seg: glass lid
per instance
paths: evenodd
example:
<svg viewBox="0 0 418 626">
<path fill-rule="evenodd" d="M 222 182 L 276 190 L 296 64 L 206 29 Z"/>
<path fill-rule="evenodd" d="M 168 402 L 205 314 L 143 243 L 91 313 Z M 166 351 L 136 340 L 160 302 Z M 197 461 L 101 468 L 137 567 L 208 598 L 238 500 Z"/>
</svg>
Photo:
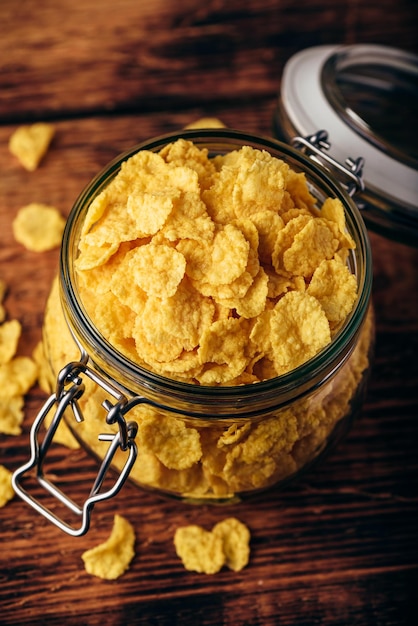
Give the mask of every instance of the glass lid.
<svg viewBox="0 0 418 626">
<path fill-rule="evenodd" d="M 366 223 L 371 229 L 409 244 L 418 246 L 418 56 L 397 49 L 374 45 L 356 45 L 352 46 L 321 46 L 301 51 L 289 60 L 284 69 L 278 109 L 275 119 L 275 133 L 287 142 L 296 135 L 307 136 L 323 129 L 327 131 L 331 145 L 329 154 L 343 163 L 346 158 L 364 157 L 363 177 L 366 189 L 355 197 Z"/>
</svg>

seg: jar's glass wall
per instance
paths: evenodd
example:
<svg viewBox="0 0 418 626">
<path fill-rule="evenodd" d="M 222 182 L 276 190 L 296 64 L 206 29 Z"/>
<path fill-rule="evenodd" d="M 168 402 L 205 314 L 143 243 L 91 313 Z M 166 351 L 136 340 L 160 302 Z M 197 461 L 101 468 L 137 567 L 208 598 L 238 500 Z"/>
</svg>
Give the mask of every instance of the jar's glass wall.
<svg viewBox="0 0 418 626">
<path fill-rule="evenodd" d="M 157 375 L 140 367 L 115 350 L 97 330 L 87 314 L 74 270 L 78 242 L 87 208 L 93 199 L 119 170 L 121 163 L 140 148 L 155 151 L 178 137 L 173 135 L 145 144 L 122 156 L 95 179 L 78 200 L 69 218 L 62 248 L 60 282 L 56 282 L 50 297 L 45 320 L 44 345 L 50 365 L 51 385 L 60 368 L 70 361 L 76 360 L 79 350 L 74 339 L 88 352 L 92 365 L 132 395 L 140 395 L 145 401 L 131 410 L 130 419 L 135 419 L 140 425 L 137 441 L 140 452 L 131 477 L 140 485 L 189 500 L 229 501 L 277 484 L 283 484 L 302 471 L 328 447 L 347 426 L 361 403 L 368 371 L 373 338 L 372 316 L 368 313 L 371 287 L 371 261 L 369 244 L 361 218 L 354 203 L 320 167 L 284 144 L 232 131 L 191 131 L 182 135 L 209 151 L 211 155 L 227 153 L 246 144 L 286 160 L 295 171 L 305 171 L 311 192 L 321 201 L 330 196 L 341 198 L 345 208 L 347 228 L 356 244 L 347 262 L 358 281 L 358 299 L 352 311 L 329 345 L 316 356 L 288 374 L 257 383 L 230 387 L 208 387 L 183 383 Z M 102 445 L 97 438 L 104 425 L 104 391 L 89 380 L 80 403 L 90 417 L 74 429 L 81 441 L 98 456 L 103 456 Z"/>
</svg>

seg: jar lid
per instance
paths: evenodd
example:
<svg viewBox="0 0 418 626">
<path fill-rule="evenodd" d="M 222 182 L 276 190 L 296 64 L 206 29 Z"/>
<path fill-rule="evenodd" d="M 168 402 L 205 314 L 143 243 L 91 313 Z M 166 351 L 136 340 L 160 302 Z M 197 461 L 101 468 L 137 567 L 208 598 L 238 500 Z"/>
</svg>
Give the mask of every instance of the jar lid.
<svg viewBox="0 0 418 626">
<path fill-rule="evenodd" d="M 278 108 L 275 118 L 275 133 L 287 142 L 297 135 L 304 137 L 325 129 L 330 141 L 329 154 L 338 161 L 344 161 L 347 157 L 364 159 L 363 176 L 365 189 L 355 197 L 367 226 L 385 235 L 413 245 L 418 245 L 418 147 L 417 124 L 418 98 L 418 56 L 393 48 L 369 44 L 349 46 L 321 46 L 303 50 L 292 57 L 284 67 Z"/>
</svg>

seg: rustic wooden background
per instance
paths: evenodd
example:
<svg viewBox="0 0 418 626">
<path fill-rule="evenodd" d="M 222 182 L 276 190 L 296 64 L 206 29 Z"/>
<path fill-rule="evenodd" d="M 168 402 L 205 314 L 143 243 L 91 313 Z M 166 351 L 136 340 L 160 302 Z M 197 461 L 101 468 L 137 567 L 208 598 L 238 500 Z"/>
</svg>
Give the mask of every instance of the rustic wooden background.
<svg viewBox="0 0 418 626">
<path fill-rule="evenodd" d="M 417 623 L 418 561 L 418 358 L 418 250 L 372 234 L 377 338 L 375 366 L 363 414 L 342 444 L 318 467 L 290 489 L 265 495 L 259 501 L 230 508 L 192 507 L 162 500 L 128 484 L 114 501 L 97 507 L 89 535 L 71 540 L 16 498 L 0 511 L 0 623 L 5 625 L 217 625 L 400 625 Z M 247 0 L 176 0 L 0 0 L 0 276 L 10 285 L 5 304 L 9 318 L 21 319 L 24 329 L 19 353 L 29 354 L 40 338 L 44 305 L 57 264 L 58 250 L 40 255 L 26 251 L 14 241 L 10 224 L 18 208 L 32 201 L 54 204 L 66 215 L 79 192 L 94 174 L 120 152 L 149 137 L 177 129 L 202 116 L 217 115 L 229 126 L 269 135 L 284 63 L 293 53 L 308 46 L 330 43 L 381 43 L 418 52 L 416 0 L 340 0 Z M 251 564 L 239 574 L 225 571 L 211 577 L 186 572 L 174 553 L 172 539 L 177 526 L 197 522 L 208 528 L 230 513 L 248 524 L 252 533 Z M 83 569 L 80 553 L 107 538 L 115 510 L 136 523 L 137 532 L 136 556 L 129 571 L 117 581 L 107 582 L 89 576 Z M 7 151 L 8 138 L 19 124 L 39 120 L 54 121 L 57 135 L 38 171 L 28 174 Z M 28 430 L 44 396 L 36 388 L 28 395 L 22 436 L 0 436 L 0 462 L 13 470 L 28 457 Z M 78 450 L 59 461 L 62 472 L 75 472 L 77 494 L 94 475 L 95 462 Z"/>
</svg>

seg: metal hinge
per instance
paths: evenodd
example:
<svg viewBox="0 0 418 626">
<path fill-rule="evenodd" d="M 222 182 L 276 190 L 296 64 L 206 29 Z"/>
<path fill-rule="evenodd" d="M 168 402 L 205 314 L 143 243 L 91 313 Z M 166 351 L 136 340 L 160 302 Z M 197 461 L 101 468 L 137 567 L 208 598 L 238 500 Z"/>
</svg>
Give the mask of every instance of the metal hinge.
<svg viewBox="0 0 418 626">
<path fill-rule="evenodd" d="M 301 137 L 297 136 L 292 139 L 292 145 L 320 163 L 324 165 L 323 161 L 339 174 L 342 174 L 343 178 L 340 182 L 345 188 L 347 192 L 351 197 L 364 190 L 364 182 L 362 176 L 362 172 L 364 165 L 364 159 L 360 157 L 353 159 L 350 157 L 346 158 L 345 165 L 336 160 L 327 153 L 331 146 L 328 140 L 328 133 L 324 130 L 320 130 L 313 134 L 306 137 Z"/>
</svg>

